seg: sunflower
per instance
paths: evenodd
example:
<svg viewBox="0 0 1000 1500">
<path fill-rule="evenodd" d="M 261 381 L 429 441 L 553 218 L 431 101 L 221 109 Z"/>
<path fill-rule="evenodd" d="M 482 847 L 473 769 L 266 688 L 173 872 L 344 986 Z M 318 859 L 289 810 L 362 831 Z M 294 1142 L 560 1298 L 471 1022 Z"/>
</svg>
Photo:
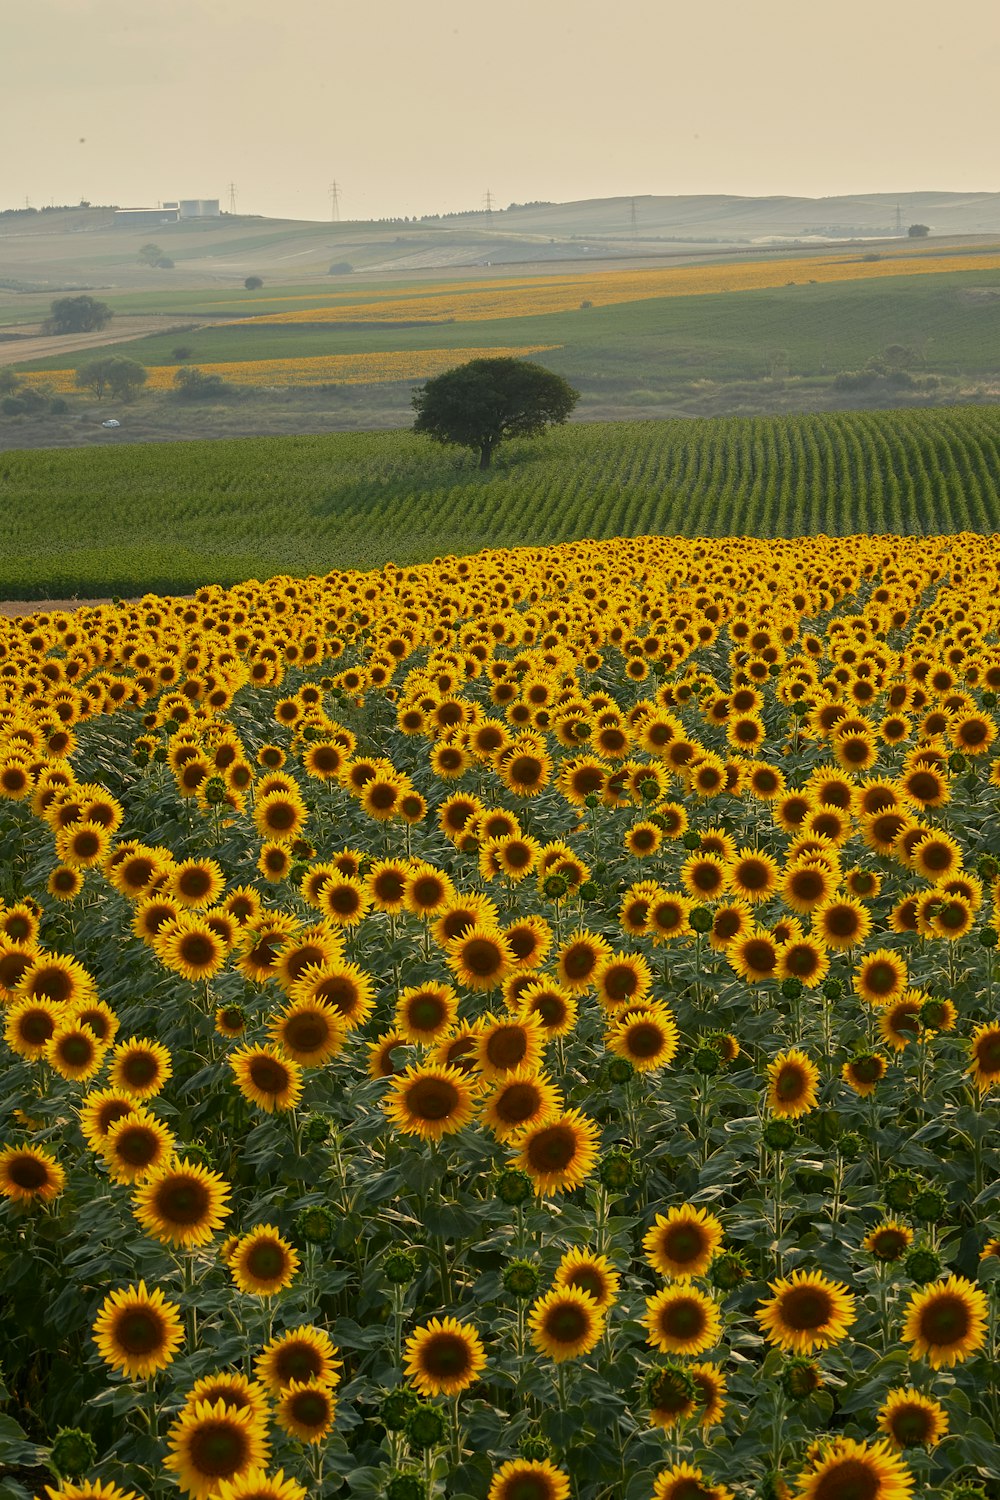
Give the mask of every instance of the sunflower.
<svg viewBox="0 0 1000 1500">
<path fill-rule="evenodd" d="M 375 1079 L 392 1077 L 399 1072 L 399 1058 L 394 1056 L 398 1051 L 405 1051 L 409 1045 L 406 1037 L 396 1030 L 392 1029 L 378 1036 L 367 1045 L 368 1056 L 367 1071 L 370 1078 Z M 432 1060 L 438 1060 L 432 1053 Z"/>
<path fill-rule="evenodd" d="M 778 884 L 778 893 L 785 905 L 794 911 L 807 915 L 831 898 L 836 888 L 836 879 L 829 866 L 819 861 L 812 860 L 788 867 Z"/>
<path fill-rule="evenodd" d="M 696 1387 L 698 1405 L 702 1410 L 698 1421 L 704 1429 L 721 1421 L 725 1405 L 725 1398 L 727 1390 L 727 1378 L 720 1366 L 709 1363 L 698 1363 L 689 1367 L 689 1372 L 693 1379 Z"/>
<path fill-rule="evenodd" d="M 286 842 L 296 837 L 305 825 L 307 814 L 306 807 L 299 793 L 276 790 L 256 798 L 253 816 L 254 825 L 261 839 L 274 838 Z"/>
<path fill-rule="evenodd" d="M 593 1299 L 601 1312 L 605 1314 L 614 1301 L 620 1285 L 620 1277 L 606 1257 L 580 1248 L 573 1248 L 563 1254 L 554 1277 L 554 1286 L 572 1288 L 588 1293 Z"/>
<path fill-rule="evenodd" d="M 623 843 L 627 852 L 637 858 L 644 858 L 657 853 L 662 842 L 663 832 L 655 823 L 643 821 L 635 824 L 625 832 Z"/>
<path fill-rule="evenodd" d="M 269 1298 L 291 1284 L 300 1266 L 298 1254 L 273 1225 L 262 1225 L 255 1228 L 238 1240 L 227 1260 L 234 1281 L 241 1292 Z"/>
<path fill-rule="evenodd" d="M 93 978 L 78 961 L 65 955 L 38 952 L 22 974 L 18 986 L 18 994 L 32 1000 L 49 1000 L 60 1006 L 69 1005 L 94 996 L 96 988 Z"/>
<path fill-rule="evenodd" d="M 855 1299 L 844 1284 L 830 1280 L 821 1273 L 796 1270 L 791 1275 L 768 1284 L 775 1296 L 761 1305 L 756 1318 L 767 1340 L 788 1352 L 805 1355 L 829 1347 L 841 1339 L 855 1320 Z"/>
<path fill-rule="evenodd" d="M 669 1210 L 666 1215 L 658 1215 L 642 1241 L 648 1263 L 668 1279 L 681 1280 L 704 1276 L 722 1241 L 724 1228 L 719 1220 L 705 1209 L 686 1204 Z"/>
<path fill-rule="evenodd" d="M 901 998 L 878 1013 L 878 1028 L 884 1042 L 896 1052 L 901 1052 L 911 1042 L 919 1036 L 921 1028 L 921 1008 L 926 997 L 921 991 L 909 989 Z"/>
<path fill-rule="evenodd" d="M 855 972 L 853 982 L 854 990 L 862 999 L 875 1006 L 882 1007 L 890 1005 L 902 997 L 907 988 L 907 966 L 902 958 L 886 949 L 878 949 L 865 957 Z"/>
<path fill-rule="evenodd" d="M 792 1048 L 777 1055 L 767 1068 L 769 1082 L 766 1102 L 769 1112 L 776 1117 L 796 1119 L 816 1107 L 820 1071 L 804 1052 L 796 1048 Z"/>
<path fill-rule="evenodd" d="M 830 968 L 830 960 L 823 944 L 813 937 L 791 938 L 778 947 L 777 975 L 779 979 L 796 978 L 807 988 L 813 988 L 823 980 Z"/>
<path fill-rule="evenodd" d="M 219 864 L 214 859 L 188 859 L 177 865 L 171 870 L 167 886 L 168 893 L 185 907 L 203 908 L 214 904 L 224 888 L 225 877 Z"/>
<path fill-rule="evenodd" d="M 307 1500 L 307 1490 L 293 1478 L 285 1479 L 283 1468 L 269 1476 L 263 1468 L 251 1467 L 233 1480 L 221 1480 L 213 1492 L 213 1500 Z"/>
<path fill-rule="evenodd" d="M 910 1359 L 926 1357 L 933 1368 L 949 1367 L 965 1359 L 985 1346 L 988 1309 L 986 1294 L 964 1278 L 952 1275 L 912 1293 L 906 1309 L 902 1340 L 913 1345 Z"/>
<path fill-rule="evenodd" d="M 66 1015 L 79 1025 L 86 1026 L 92 1033 L 103 1047 L 109 1046 L 114 1040 L 120 1025 L 118 1018 L 107 1003 L 98 999 L 81 1002 L 67 1009 Z"/>
<path fill-rule="evenodd" d="M 886 1075 L 888 1065 L 885 1057 L 877 1053 L 865 1052 L 856 1055 L 842 1064 L 841 1077 L 855 1093 L 862 1097 L 869 1097 L 873 1095 L 878 1085 Z"/>
<path fill-rule="evenodd" d="M 902 776 L 899 783 L 903 796 L 915 806 L 925 808 L 937 808 L 952 800 L 949 782 L 943 771 L 935 767 L 924 765 L 916 765 Z"/>
<path fill-rule="evenodd" d="M 231 1210 L 227 1202 L 231 1189 L 221 1176 L 185 1159 L 181 1159 L 155 1170 L 137 1192 L 134 1201 L 135 1216 L 147 1234 L 164 1244 L 177 1248 L 188 1248 L 208 1243 Z"/>
<path fill-rule="evenodd" d="M 204 916 L 183 916 L 160 931 L 152 942 L 153 950 L 164 966 L 193 982 L 211 978 L 224 967 L 227 957 L 227 945 Z"/>
<path fill-rule="evenodd" d="M 403 1073 L 393 1076 L 390 1095 L 382 1102 L 385 1113 L 401 1133 L 418 1135 L 422 1139 L 438 1142 L 446 1135 L 455 1133 L 469 1123 L 474 1113 L 473 1092 L 467 1077 L 458 1068 L 433 1064 L 419 1064 L 408 1067 Z"/>
<path fill-rule="evenodd" d="M 660 892 L 660 888 L 655 881 L 644 881 L 633 884 L 626 892 L 618 913 L 619 922 L 624 931 L 633 936 L 639 936 L 648 933 L 649 912 L 652 901 Z"/>
<path fill-rule="evenodd" d="M 478 1023 L 475 1054 L 476 1063 L 484 1080 L 490 1082 L 508 1077 L 511 1073 L 520 1069 L 535 1071 L 541 1065 L 547 1036 L 540 1020 L 532 1014 L 498 1018 L 487 1012 Z"/>
<path fill-rule="evenodd" d="M 679 1043 L 679 1032 L 671 1012 L 667 1006 L 657 1003 L 622 1008 L 620 1016 L 613 1021 L 606 1038 L 606 1047 L 618 1056 L 626 1058 L 638 1072 L 652 1072 L 670 1064 L 675 1056 Z"/>
<path fill-rule="evenodd" d="M 739 898 L 752 903 L 766 900 L 777 888 L 779 881 L 779 868 L 777 862 L 769 855 L 758 850 L 743 848 L 736 860 L 731 862 L 728 873 L 730 887 Z"/>
<path fill-rule="evenodd" d="M 728 945 L 727 956 L 731 968 L 750 984 L 756 984 L 774 977 L 777 972 L 783 934 L 769 933 L 766 928 L 756 926 Z"/>
<path fill-rule="evenodd" d="M 667 1469 L 660 1471 L 655 1480 L 651 1500 L 733 1500 L 732 1492 L 724 1486 L 709 1483 L 700 1468 L 683 1461 Z"/>
<path fill-rule="evenodd" d="M 669 1286 L 646 1300 L 647 1342 L 665 1354 L 698 1355 L 715 1346 L 721 1336 L 721 1320 L 719 1308 L 711 1297 L 694 1287 L 686 1280 L 675 1286 Z"/>
<path fill-rule="evenodd" d="M 10 1145 L 0 1149 L 0 1194 L 16 1202 L 25 1203 L 37 1202 L 48 1203 L 61 1194 L 65 1186 L 65 1173 L 52 1154 L 42 1148 Z"/>
<path fill-rule="evenodd" d="M 419 1326 L 406 1342 L 404 1352 L 404 1371 L 424 1398 L 439 1395 L 457 1396 L 475 1382 L 486 1364 L 486 1355 L 480 1336 L 471 1324 L 448 1317 L 441 1319 L 434 1317 L 427 1323 Z"/>
<path fill-rule="evenodd" d="M 876 1260 L 887 1263 L 900 1260 L 913 1243 L 913 1230 L 896 1220 L 888 1220 L 870 1231 L 863 1239 L 863 1246 Z"/>
<path fill-rule="evenodd" d="M 693 903 L 687 897 L 667 891 L 657 890 L 650 900 L 646 932 L 655 945 L 659 946 L 676 938 L 691 935 L 690 919 Z"/>
<path fill-rule="evenodd" d="M 514 922 L 504 929 L 504 934 L 510 946 L 516 964 L 522 969 L 536 969 L 544 963 L 552 944 L 552 932 L 547 921 L 539 915 L 529 915 Z"/>
<path fill-rule="evenodd" d="M 565 1471 L 557 1468 L 548 1460 L 513 1459 L 504 1463 L 493 1476 L 486 1500 L 570 1500 L 570 1481 Z"/>
<path fill-rule="evenodd" d="M 511 1142 L 516 1157 L 513 1164 L 532 1178 L 536 1195 L 569 1191 L 579 1186 L 590 1175 L 597 1158 L 598 1125 L 577 1110 L 572 1108 L 539 1125 L 529 1127 Z"/>
<path fill-rule="evenodd" d="M 0 940 L 0 1005 L 17 999 L 17 988 L 23 975 L 37 958 L 37 949 L 34 945 L 21 944 Z M 40 1001 L 39 1004 L 50 1007 L 53 1017 L 59 1014 L 62 1008 L 48 1001 Z M 25 1005 L 34 1003 L 25 1001 Z"/>
<path fill-rule="evenodd" d="M 164 1045 L 149 1038 L 132 1036 L 112 1049 L 108 1081 L 110 1087 L 123 1090 L 136 1100 L 143 1101 L 158 1094 L 172 1075 L 172 1060 L 169 1052 Z"/>
<path fill-rule="evenodd" d="M 342 1049 L 346 1034 L 339 1011 L 327 1003 L 317 1000 L 298 999 L 290 1001 L 270 1022 L 269 1033 L 273 1041 L 285 1056 L 301 1067 L 320 1067 Z M 267 1065 L 257 1063 L 258 1072 Z"/>
<path fill-rule="evenodd" d="M 669 1432 L 695 1413 L 698 1401 L 698 1389 L 689 1368 L 672 1361 L 663 1366 L 652 1367 L 647 1371 L 642 1383 L 642 1397 L 650 1409 L 650 1425 Z"/>
<path fill-rule="evenodd" d="M 875 1500 L 911 1500 L 914 1481 L 909 1471 L 884 1440 L 871 1445 L 848 1438 L 838 1438 L 828 1444 L 822 1444 L 809 1465 L 800 1475 L 795 1500 Z"/>
<path fill-rule="evenodd" d="M 439 915 L 455 898 L 455 890 L 449 877 L 428 864 L 422 864 L 411 872 L 405 887 L 404 901 L 405 909 L 415 916 L 429 918 Z"/>
<path fill-rule="evenodd" d="M 960 846 L 952 836 L 939 831 L 926 832 L 913 846 L 910 857 L 910 862 L 913 869 L 926 879 L 937 884 L 961 870 L 962 859 Z"/>
<path fill-rule="evenodd" d="M 102 1089 L 84 1095 L 79 1111 L 81 1130 L 88 1145 L 94 1151 L 100 1151 L 112 1125 L 129 1115 L 134 1113 L 140 1108 L 133 1096 L 120 1090 Z"/>
<path fill-rule="evenodd" d="M 733 945 L 751 934 L 754 924 L 752 911 L 748 903 L 738 899 L 732 900 L 716 909 L 709 934 L 709 946 L 716 952 L 726 951 Z"/>
<path fill-rule="evenodd" d="M 256 1359 L 255 1370 L 257 1378 L 276 1396 L 294 1381 L 303 1382 L 317 1381 L 335 1387 L 340 1381 L 341 1362 L 338 1357 L 338 1350 L 324 1330 L 308 1325 L 301 1326 L 271 1340 Z"/>
<path fill-rule="evenodd" d="M 594 1297 L 587 1291 L 574 1286 L 557 1285 L 534 1302 L 528 1316 L 532 1344 L 539 1353 L 546 1355 L 557 1363 L 591 1352 L 604 1331 L 604 1314 Z"/>
<path fill-rule="evenodd" d="M 695 853 L 683 862 L 680 872 L 681 882 L 689 896 L 698 901 L 710 901 L 720 899 L 729 888 L 729 868 L 718 855 Z"/>
<path fill-rule="evenodd" d="M 507 938 L 500 931 L 475 924 L 447 943 L 445 951 L 447 964 L 463 986 L 472 990 L 486 992 L 500 988 L 514 965 L 514 956 Z"/>
<path fill-rule="evenodd" d="M 166 1301 L 159 1288 L 148 1293 L 144 1280 L 108 1294 L 93 1325 L 93 1338 L 105 1363 L 129 1379 L 146 1379 L 171 1363 L 183 1341 L 184 1329 L 179 1306 Z"/>
<path fill-rule="evenodd" d="M 357 925 L 364 919 L 372 903 L 369 887 L 356 877 L 339 874 L 332 876 L 325 881 L 317 895 L 317 907 L 329 921 L 343 928 L 349 928 Z"/>
<path fill-rule="evenodd" d="M 309 966 L 292 987 L 291 996 L 293 1002 L 321 1003 L 331 1006 L 337 1013 L 339 1024 L 346 1031 L 352 1031 L 363 1025 L 374 1009 L 374 982 L 371 976 L 355 964 L 338 962 L 325 965 Z"/>
<path fill-rule="evenodd" d="M 600 962 L 595 975 L 595 985 L 598 999 L 604 1008 L 613 1013 L 627 1005 L 640 1003 L 650 994 L 653 984 L 653 975 L 650 965 L 642 955 L 618 952 L 609 956 Z"/>
<path fill-rule="evenodd" d="M 200 1400 L 213 1406 L 220 1400 L 236 1410 L 249 1409 L 260 1423 L 266 1423 L 269 1418 L 268 1394 L 259 1382 L 252 1382 L 242 1374 L 226 1371 L 200 1377 L 187 1393 L 184 1403 L 185 1409 L 193 1409 Z M 226 1246 L 220 1246 L 220 1256 Z M 236 1237 L 232 1237 L 232 1244 L 236 1243 Z"/>
<path fill-rule="evenodd" d="M 498 1140 L 507 1141 L 523 1130 L 546 1122 L 561 1112 L 564 1106 L 563 1095 L 545 1074 L 522 1068 L 508 1073 L 483 1100 L 481 1107 L 481 1118 Z"/>
<path fill-rule="evenodd" d="M 970 1051 L 971 1061 L 966 1071 L 970 1073 L 980 1093 L 985 1094 L 996 1082 L 1000 1081 L 1000 1023 L 983 1023 L 976 1028 L 970 1043 Z"/>
<path fill-rule="evenodd" d="M 534 979 L 520 990 L 518 996 L 516 1014 L 537 1017 L 547 1040 L 567 1035 L 575 1028 L 578 1015 L 578 1001 L 559 985 L 543 980 Z"/>
<path fill-rule="evenodd" d="M 395 1009 L 394 1025 L 410 1042 L 420 1045 L 431 1045 L 448 1032 L 457 1019 L 458 997 L 452 986 L 432 981 L 408 987 L 400 992 Z"/>
<path fill-rule="evenodd" d="M 896 1387 L 890 1390 L 877 1415 L 877 1425 L 897 1450 L 921 1446 L 929 1448 L 935 1446 L 948 1431 L 948 1418 L 944 1408 L 938 1401 L 911 1388 Z"/>
<path fill-rule="evenodd" d="M 343 943 L 341 937 L 324 918 L 296 936 L 290 935 L 281 943 L 271 975 L 287 994 L 310 966 L 334 962 L 343 958 Z"/>
<path fill-rule="evenodd" d="M 175 1474 L 180 1489 L 195 1500 L 207 1500 L 217 1493 L 220 1482 L 236 1480 L 253 1468 L 266 1464 L 269 1454 L 266 1430 L 248 1407 L 237 1411 L 221 1400 L 213 1404 L 199 1401 L 191 1408 L 183 1410 L 171 1427 L 168 1436 L 170 1452 L 163 1466 Z"/>
<path fill-rule="evenodd" d="M 846 950 L 862 944 L 872 928 L 872 919 L 862 902 L 854 897 L 841 897 L 826 901 L 814 910 L 812 920 L 813 933 L 826 947 L 838 950 Z"/>
<path fill-rule="evenodd" d="M 175 1154 L 176 1143 L 173 1134 L 152 1114 L 140 1107 L 133 1107 L 133 1111 L 110 1123 L 100 1144 L 100 1149 L 108 1165 L 109 1171 L 114 1180 L 121 1183 L 142 1182 L 153 1172 L 167 1164 Z"/>
<path fill-rule="evenodd" d="M 560 949 L 556 958 L 556 980 L 573 995 L 581 995 L 593 987 L 596 974 L 602 963 L 610 957 L 612 951 L 611 946 L 603 937 L 589 931 L 578 929 L 573 932 Z"/>
<path fill-rule="evenodd" d="M 337 1402 L 329 1385 L 317 1380 L 303 1382 L 292 1381 L 279 1395 L 275 1420 L 284 1432 L 304 1443 L 317 1444 L 324 1440 L 332 1428 L 335 1421 Z"/>
<path fill-rule="evenodd" d="M 996 739 L 998 730 L 994 721 L 988 714 L 974 712 L 957 712 L 950 716 L 948 727 L 948 735 L 956 751 L 968 756 L 976 757 L 986 754 Z"/>
<path fill-rule="evenodd" d="M 67 1019 L 62 1019 L 45 1045 L 44 1056 L 49 1065 L 63 1078 L 69 1081 L 87 1080 L 101 1069 L 106 1049 L 90 1029 L 72 1016 Z"/>
<path fill-rule="evenodd" d="M 150 895 L 140 899 L 137 904 L 131 926 L 132 933 L 145 943 L 147 947 L 152 947 L 160 932 L 179 920 L 182 914 L 182 907 L 170 897 L 158 895 Z"/>
<path fill-rule="evenodd" d="M 68 866 L 77 870 L 92 868 L 104 861 L 108 852 L 111 836 L 107 829 L 93 821 L 82 821 L 60 830 L 55 839 L 55 848 L 58 858 Z"/>
<path fill-rule="evenodd" d="M 46 1484 L 46 1491 L 51 1500 L 141 1500 L 134 1491 L 125 1492 L 112 1482 L 83 1480 L 73 1481 L 67 1479 L 62 1482 L 56 1491 Z"/>
</svg>

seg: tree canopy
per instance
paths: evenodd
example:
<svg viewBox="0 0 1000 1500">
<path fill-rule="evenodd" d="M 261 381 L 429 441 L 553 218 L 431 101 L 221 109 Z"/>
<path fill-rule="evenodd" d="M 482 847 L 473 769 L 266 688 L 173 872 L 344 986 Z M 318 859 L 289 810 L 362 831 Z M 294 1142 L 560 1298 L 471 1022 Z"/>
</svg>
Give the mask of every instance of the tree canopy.
<svg viewBox="0 0 1000 1500">
<path fill-rule="evenodd" d="M 137 361 L 121 356 L 107 356 L 98 358 L 81 365 L 76 372 L 76 383 L 78 387 L 90 389 L 101 399 L 106 389 L 114 396 L 123 400 L 130 401 L 146 382 L 147 372 L 144 366 Z"/>
<path fill-rule="evenodd" d="M 539 436 L 550 425 L 564 423 L 576 404 L 580 393 L 559 376 L 537 364 L 508 357 L 475 359 L 432 378 L 413 393 L 412 404 L 417 414 L 412 430 L 444 444 L 463 446 L 479 452 L 481 470 L 489 469 L 495 448 L 506 438 Z"/>
<path fill-rule="evenodd" d="M 112 309 L 106 304 L 86 295 L 58 298 L 51 303 L 50 314 L 44 325 L 44 332 L 58 334 L 96 331 L 104 328 L 114 315 Z"/>
</svg>

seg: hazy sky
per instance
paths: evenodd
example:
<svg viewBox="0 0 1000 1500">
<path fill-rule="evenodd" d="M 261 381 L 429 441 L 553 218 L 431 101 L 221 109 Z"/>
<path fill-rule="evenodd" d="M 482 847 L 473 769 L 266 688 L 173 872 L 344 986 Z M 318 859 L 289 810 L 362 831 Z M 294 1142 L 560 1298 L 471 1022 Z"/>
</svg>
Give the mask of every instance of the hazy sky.
<svg viewBox="0 0 1000 1500">
<path fill-rule="evenodd" d="M 330 182 L 337 179 L 344 219 L 410 215 L 482 207 L 487 188 L 500 208 L 514 201 L 642 194 L 703 193 L 829 195 L 853 192 L 998 189 L 997 147 L 1000 135 L 1000 5 L 994 0 L 690 0 L 269 0 L 0 0 L 0 207 L 79 201 L 143 206 L 178 197 L 219 197 L 226 208 L 232 180 L 241 212 L 328 220 Z"/>
</svg>

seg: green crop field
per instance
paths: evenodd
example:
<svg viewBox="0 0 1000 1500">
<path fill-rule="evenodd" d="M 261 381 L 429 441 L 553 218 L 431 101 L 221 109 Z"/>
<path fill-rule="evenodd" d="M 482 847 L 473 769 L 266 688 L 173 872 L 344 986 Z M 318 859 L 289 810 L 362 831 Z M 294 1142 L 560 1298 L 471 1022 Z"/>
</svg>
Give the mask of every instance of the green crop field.
<svg viewBox="0 0 1000 1500">
<path fill-rule="evenodd" d="M 419 561 L 494 545 L 543 544 L 571 538 L 645 534 L 793 536 L 802 534 L 1000 532 L 1000 408 L 957 406 L 904 412 L 853 412 L 789 417 L 569 425 L 534 443 L 512 443 L 501 449 L 497 469 L 481 476 L 471 455 L 438 448 L 405 432 L 120 446 L 116 449 L 15 451 L 0 455 L 0 597 L 21 599 L 189 590 L 206 580 L 230 584 L 245 578 Z"/>
</svg>

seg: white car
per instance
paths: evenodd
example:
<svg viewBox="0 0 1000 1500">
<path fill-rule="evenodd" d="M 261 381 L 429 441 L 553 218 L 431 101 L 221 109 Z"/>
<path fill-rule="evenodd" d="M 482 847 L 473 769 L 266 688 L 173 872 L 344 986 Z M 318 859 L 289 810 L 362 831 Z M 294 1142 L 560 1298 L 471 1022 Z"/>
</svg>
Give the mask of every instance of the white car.
<svg viewBox="0 0 1000 1500">
<path fill-rule="evenodd" d="M 107 419 L 101 422 L 102 427 L 107 428 L 119 428 L 121 425 L 120 421 L 113 419 Z"/>
</svg>

